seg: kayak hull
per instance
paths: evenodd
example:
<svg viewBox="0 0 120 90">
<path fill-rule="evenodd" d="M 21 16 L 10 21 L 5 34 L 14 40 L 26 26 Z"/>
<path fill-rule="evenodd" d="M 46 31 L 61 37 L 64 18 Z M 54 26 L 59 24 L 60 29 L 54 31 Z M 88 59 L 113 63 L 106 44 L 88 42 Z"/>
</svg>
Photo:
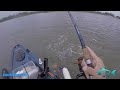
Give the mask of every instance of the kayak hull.
<svg viewBox="0 0 120 90">
<path fill-rule="evenodd" d="M 27 72 L 27 75 L 32 75 L 28 77 L 26 75 L 26 77 L 24 76 L 25 79 L 63 79 L 63 77 L 59 76 L 59 74 L 52 69 L 48 68 L 47 74 L 46 75 L 42 74 L 44 73 L 44 62 L 39 58 L 33 54 L 30 50 L 25 48 L 21 45 L 20 46 L 19 44 L 15 46 L 12 50 L 12 67 L 9 73 L 11 74 L 15 74 L 14 75 L 19 72 L 19 74 L 21 69 L 22 71 L 22 68 L 26 68 L 30 65 L 34 66 L 34 71 L 32 68 L 31 70 L 25 69 L 23 70 Z M 10 79 L 16 79 L 15 77 L 17 76 L 9 76 Z M 35 75 L 37 75 L 37 78 L 35 78 Z M 60 70 L 59 67 L 58 69 Z M 33 78 L 28 78 L 31 77 Z M 29 74 L 28 72 L 29 70 Z M 32 73 L 34 74 L 31 74 Z"/>
</svg>

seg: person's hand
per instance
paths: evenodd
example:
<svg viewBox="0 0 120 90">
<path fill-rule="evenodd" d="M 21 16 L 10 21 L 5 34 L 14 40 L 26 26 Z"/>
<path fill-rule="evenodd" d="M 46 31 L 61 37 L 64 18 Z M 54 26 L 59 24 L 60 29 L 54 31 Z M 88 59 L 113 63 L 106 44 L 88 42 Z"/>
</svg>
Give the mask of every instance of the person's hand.
<svg viewBox="0 0 120 90">
<path fill-rule="evenodd" d="M 84 72 L 87 78 L 89 78 L 89 75 L 92 75 L 93 79 L 105 79 L 106 77 L 105 78 L 105 73 L 104 73 L 100 75 L 97 74 L 98 71 L 105 67 L 103 62 L 94 52 L 91 48 L 87 47 L 89 53 L 92 59 L 91 58 L 94 68 L 92 68 L 88 66 L 87 65 L 85 62 L 84 58 L 81 63 L 82 69 Z"/>
</svg>

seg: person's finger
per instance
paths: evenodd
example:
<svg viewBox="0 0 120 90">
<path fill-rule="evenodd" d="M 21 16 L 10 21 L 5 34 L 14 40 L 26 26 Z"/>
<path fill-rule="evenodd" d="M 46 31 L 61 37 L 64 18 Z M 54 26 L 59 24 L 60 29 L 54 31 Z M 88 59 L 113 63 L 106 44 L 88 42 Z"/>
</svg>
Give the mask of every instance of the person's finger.
<svg viewBox="0 0 120 90">
<path fill-rule="evenodd" d="M 84 58 L 81 63 L 82 69 L 85 74 L 85 75 L 88 80 L 89 76 L 87 69 L 88 66 L 87 65 L 85 62 Z"/>
<path fill-rule="evenodd" d="M 92 63 L 96 66 L 95 64 L 97 64 L 97 66 L 104 67 L 104 64 L 100 57 L 98 57 L 92 49 L 87 46 L 87 48 L 90 54 L 93 59 L 91 60 L 95 61 Z M 94 62 L 95 62 L 95 63 L 94 64 Z"/>
<path fill-rule="evenodd" d="M 81 63 L 83 60 L 83 56 L 82 56 L 78 58 L 77 63 L 77 64 L 81 64 Z"/>
<path fill-rule="evenodd" d="M 95 69 L 92 68 L 87 66 L 87 63 L 86 65 L 85 60 L 83 60 L 81 64 L 82 68 L 82 69 L 84 72 L 87 78 L 88 79 L 89 79 L 89 75 L 92 75 L 93 77 L 94 79 L 94 77 L 97 73 L 96 74 Z"/>
<path fill-rule="evenodd" d="M 90 54 L 92 58 L 97 58 L 98 57 L 95 53 L 91 48 L 87 46 L 88 51 Z"/>
<path fill-rule="evenodd" d="M 81 66 L 84 67 L 88 67 L 84 59 L 83 59 L 81 63 Z"/>
<path fill-rule="evenodd" d="M 87 66 L 87 65 L 84 59 L 83 59 L 81 63 L 81 65 L 82 67 Z M 92 61 L 92 63 L 95 69 L 96 65 L 96 61 Z"/>
<path fill-rule="evenodd" d="M 82 67 L 83 72 L 84 70 L 85 75 L 87 78 L 88 79 L 89 79 L 89 75 L 87 71 L 87 66 L 83 66 L 85 67 Z"/>
<path fill-rule="evenodd" d="M 97 64 L 98 60 L 98 57 L 92 49 L 87 46 L 88 51 L 93 61 Z"/>
<path fill-rule="evenodd" d="M 82 68 L 83 67 L 86 66 L 87 68 L 87 65 L 84 59 L 83 59 L 81 63 Z"/>
<path fill-rule="evenodd" d="M 84 72 L 87 78 L 89 79 L 90 74 L 91 76 L 95 76 L 96 74 L 94 69 L 90 67 L 84 66 L 82 69 Z"/>
</svg>

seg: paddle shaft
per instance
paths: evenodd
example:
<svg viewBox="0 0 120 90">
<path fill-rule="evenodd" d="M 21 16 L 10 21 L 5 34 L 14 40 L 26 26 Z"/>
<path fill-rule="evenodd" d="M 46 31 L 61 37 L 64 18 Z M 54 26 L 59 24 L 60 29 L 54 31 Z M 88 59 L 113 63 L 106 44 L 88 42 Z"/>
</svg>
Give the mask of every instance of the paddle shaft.
<svg viewBox="0 0 120 90">
<path fill-rule="evenodd" d="M 93 67 L 92 62 L 90 59 L 91 58 L 89 53 L 87 49 L 84 41 L 81 34 L 76 22 L 75 21 L 73 17 L 69 11 L 68 13 L 69 15 L 73 24 L 79 39 L 79 41 L 80 41 L 83 52 L 83 55 L 87 65 L 90 67 Z M 90 80 L 92 77 L 93 76 L 89 76 Z"/>
</svg>

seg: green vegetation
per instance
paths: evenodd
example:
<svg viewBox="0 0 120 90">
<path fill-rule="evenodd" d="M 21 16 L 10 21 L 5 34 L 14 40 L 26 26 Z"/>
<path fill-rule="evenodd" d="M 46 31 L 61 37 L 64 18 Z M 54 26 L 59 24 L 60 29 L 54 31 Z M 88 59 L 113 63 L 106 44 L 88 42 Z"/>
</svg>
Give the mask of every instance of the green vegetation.
<svg viewBox="0 0 120 90">
<path fill-rule="evenodd" d="M 14 15 L 10 15 L 1 19 L 0 18 L 0 23 L 5 21 L 10 20 L 16 18 L 25 16 L 39 13 L 44 13 L 49 12 L 51 11 L 32 11 L 30 12 L 22 12 Z M 112 17 L 120 19 L 120 16 L 116 16 L 113 14 L 108 12 L 104 12 L 94 11 L 83 11 L 86 12 L 98 14 L 110 16 L 112 16 Z"/>
<path fill-rule="evenodd" d="M 86 12 L 98 14 L 104 15 L 111 16 L 115 18 L 120 19 L 120 16 L 116 16 L 113 14 L 108 12 L 104 12 L 94 11 L 86 11 Z"/>
<path fill-rule="evenodd" d="M 16 18 L 25 16 L 35 14 L 40 13 L 44 13 L 49 11 L 32 11 L 30 12 L 22 12 L 15 15 L 10 15 L 1 19 L 0 18 L 0 23 L 5 21 L 10 20 Z"/>
</svg>

